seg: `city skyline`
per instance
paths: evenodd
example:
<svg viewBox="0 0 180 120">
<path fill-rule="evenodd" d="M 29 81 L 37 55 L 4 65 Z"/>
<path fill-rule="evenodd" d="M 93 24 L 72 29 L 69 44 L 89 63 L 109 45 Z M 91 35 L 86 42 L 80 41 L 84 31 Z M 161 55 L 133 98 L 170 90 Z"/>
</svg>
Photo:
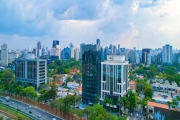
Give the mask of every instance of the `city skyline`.
<svg viewBox="0 0 180 120">
<path fill-rule="evenodd" d="M 89 1 L 84 1 L 76 0 L 72 2 L 62 1 L 49 1 L 47 0 L 43 2 L 33 1 L 23 1 L 19 2 L 15 1 L 0 1 L 0 15 L 3 19 L 0 20 L 0 45 L 4 44 L 8 44 L 8 49 L 22 49 L 27 48 L 30 46 L 36 47 L 37 42 L 41 40 L 41 43 L 51 49 L 53 40 L 59 40 L 61 49 L 68 46 L 70 42 L 76 47 L 80 47 L 81 43 L 91 44 L 97 39 L 101 39 L 101 44 L 103 47 L 107 46 L 111 43 L 115 45 L 120 44 L 124 48 L 131 48 L 135 47 L 140 49 L 145 48 L 162 48 L 165 44 L 169 44 L 173 46 L 173 49 L 179 49 L 180 40 L 179 42 L 180 36 L 179 37 L 180 26 L 180 22 L 178 21 L 180 17 L 180 12 L 177 11 L 180 3 L 180 1 L 176 0 L 140 0 L 142 1 L 136 0 L 125 0 L 121 1 L 115 0 L 107 0 L 103 1 L 101 0 L 97 2 L 95 0 Z"/>
</svg>

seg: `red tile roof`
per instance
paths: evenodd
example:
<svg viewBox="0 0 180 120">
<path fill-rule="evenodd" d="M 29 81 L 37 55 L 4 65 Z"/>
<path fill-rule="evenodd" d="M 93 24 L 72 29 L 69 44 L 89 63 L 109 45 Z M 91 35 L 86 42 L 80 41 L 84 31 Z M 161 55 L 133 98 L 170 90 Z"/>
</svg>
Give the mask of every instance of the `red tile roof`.
<svg viewBox="0 0 180 120">
<path fill-rule="evenodd" d="M 159 103 L 153 102 L 148 101 L 148 106 L 157 107 L 167 109 L 169 109 L 168 105 Z"/>
</svg>

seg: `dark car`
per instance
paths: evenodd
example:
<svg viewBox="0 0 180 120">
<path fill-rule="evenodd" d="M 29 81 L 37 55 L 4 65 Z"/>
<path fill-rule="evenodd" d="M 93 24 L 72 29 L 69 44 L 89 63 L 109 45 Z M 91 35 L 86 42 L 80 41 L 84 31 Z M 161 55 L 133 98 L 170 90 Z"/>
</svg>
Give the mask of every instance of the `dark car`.
<svg viewBox="0 0 180 120">
<path fill-rule="evenodd" d="M 32 111 L 29 111 L 29 113 L 32 113 Z"/>
</svg>

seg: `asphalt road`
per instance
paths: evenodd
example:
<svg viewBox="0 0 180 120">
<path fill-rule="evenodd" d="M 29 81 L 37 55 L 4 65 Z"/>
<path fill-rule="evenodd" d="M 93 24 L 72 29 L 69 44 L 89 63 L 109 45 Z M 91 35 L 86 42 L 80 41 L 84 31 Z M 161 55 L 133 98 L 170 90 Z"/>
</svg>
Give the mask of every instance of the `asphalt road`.
<svg viewBox="0 0 180 120">
<path fill-rule="evenodd" d="M 132 117 L 130 117 L 130 120 L 145 120 L 142 114 L 142 109 L 141 105 L 138 105 L 136 109 L 136 112 L 133 113 Z M 138 117 L 136 116 L 138 113 Z"/>
<path fill-rule="evenodd" d="M 0 96 L 0 98 L 3 102 L 1 103 L 6 104 L 7 104 L 12 107 L 16 109 L 18 108 L 22 111 L 31 115 L 32 116 L 33 116 L 40 120 L 64 120 L 61 118 L 59 118 L 47 112 L 44 112 L 43 110 L 36 108 L 32 106 L 32 107 L 27 109 L 27 107 L 31 106 L 30 105 L 17 101 L 13 99 L 12 99 L 8 102 L 7 103 L 5 97 Z M 32 111 L 32 113 L 29 113 L 29 111 Z M 41 116 L 40 118 L 38 117 Z M 56 119 L 53 119 L 54 118 Z"/>
</svg>

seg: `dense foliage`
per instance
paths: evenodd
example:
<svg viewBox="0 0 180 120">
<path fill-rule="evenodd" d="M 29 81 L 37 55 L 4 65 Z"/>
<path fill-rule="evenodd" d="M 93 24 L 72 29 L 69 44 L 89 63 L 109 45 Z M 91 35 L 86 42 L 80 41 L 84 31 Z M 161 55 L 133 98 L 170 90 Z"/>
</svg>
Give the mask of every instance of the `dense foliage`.
<svg viewBox="0 0 180 120">
<path fill-rule="evenodd" d="M 48 69 L 53 69 L 52 73 L 51 71 L 48 71 L 48 76 L 53 76 L 55 74 L 69 74 L 70 70 L 73 69 L 78 68 L 76 69 L 81 70 L 82 63 L 80 62 L 82 61 L 77 61 L 75 59 L 71 59 L 64 61 L 60 60 L 56 60 L 52 63 L 48 65 Z"/>
</svg>

